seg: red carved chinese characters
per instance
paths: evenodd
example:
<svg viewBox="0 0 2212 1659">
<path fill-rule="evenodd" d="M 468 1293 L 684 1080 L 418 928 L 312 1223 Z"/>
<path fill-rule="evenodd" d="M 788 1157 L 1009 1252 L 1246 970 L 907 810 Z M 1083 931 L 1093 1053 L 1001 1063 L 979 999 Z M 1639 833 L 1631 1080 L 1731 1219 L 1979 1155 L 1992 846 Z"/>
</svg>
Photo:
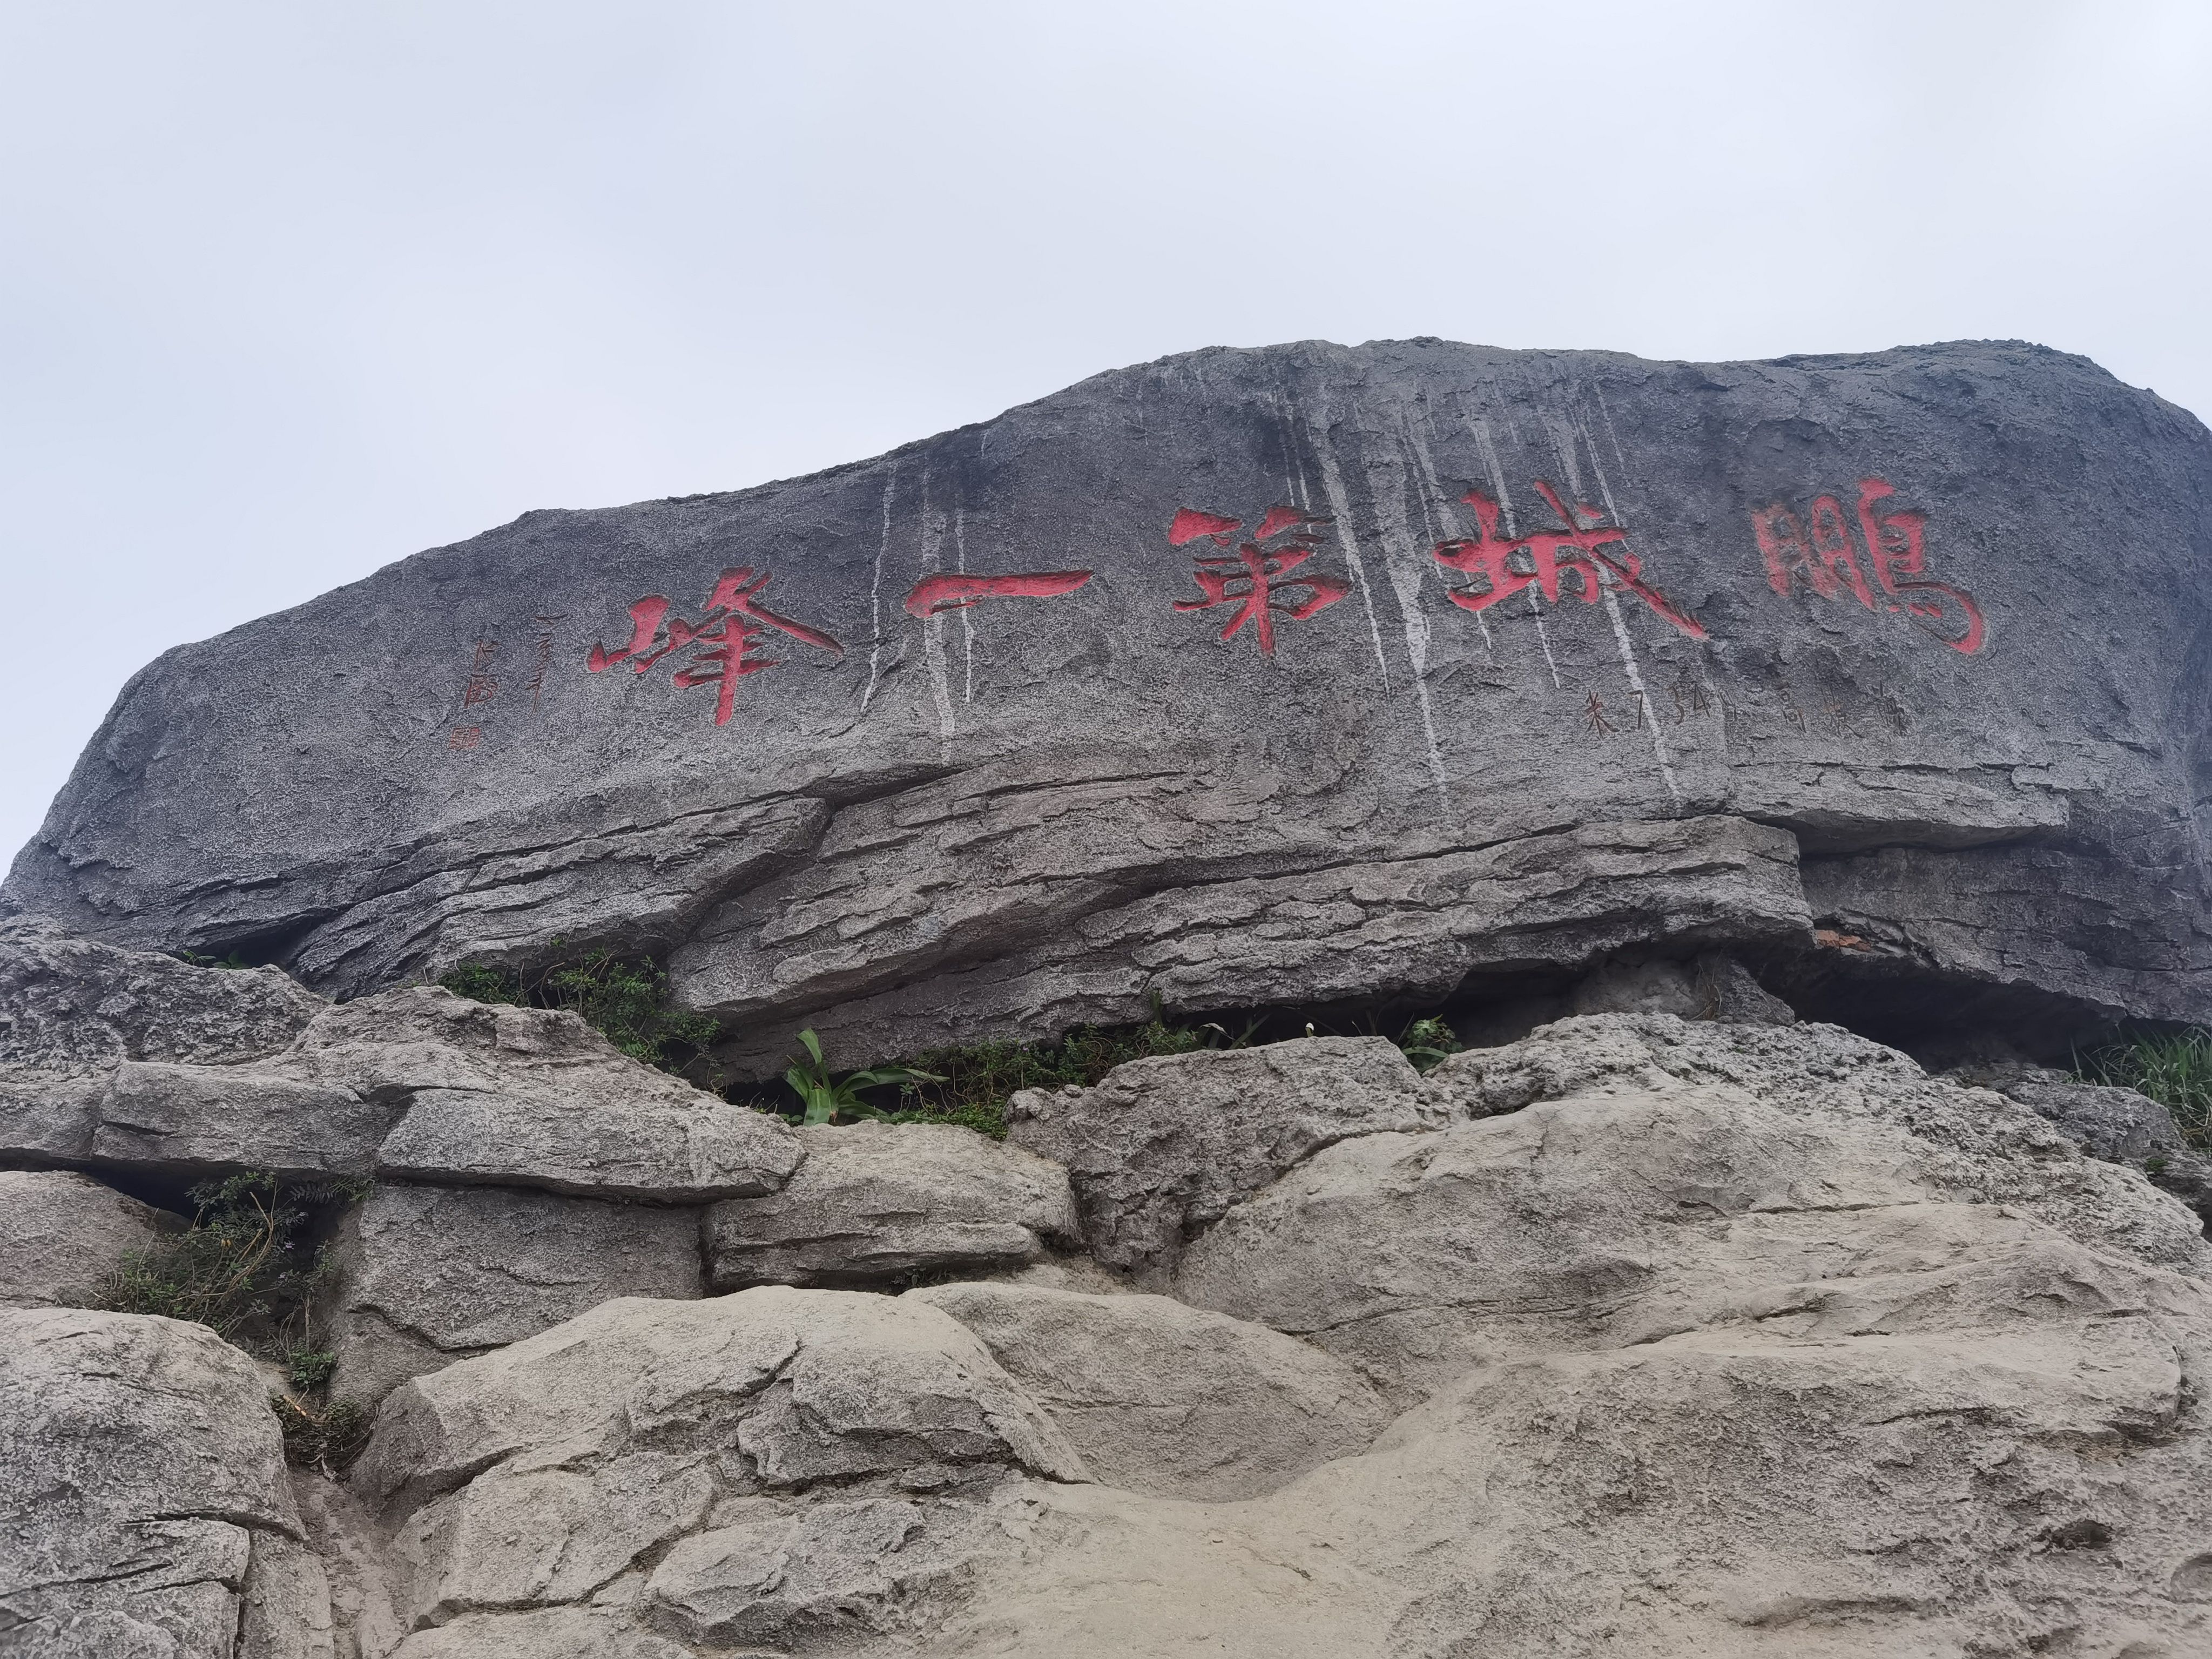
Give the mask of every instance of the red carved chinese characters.
<svg viewBox="0 0 2212 1659">
<path fill-rule="evenodd" d="M 634 630 L 629 646 L 612 653 L 599 644 L 592 647 L 586 666 L 594 674 L 626 660 L 641 674 L 672 653 L 696 647 L 685 666 L 674 672 L 674 684 L 681 689 L 715 684 L 719 689 L 714 723 L 726 725 L 733 710 L 736 684 L 742 678 L 779 665 L 781 660 L 752 654 L 766 628 L 842 657 L 844 649 L 832 636 L 769 611 L 756 599 L 770 575 L 747 567 L 725 570 L 709 599 L 704 619 L 696 623 L 668 616 L 670 599 L 659 594 L 642 597 L 629 608 Z"/>
<path fill-rule="evenodd" d="M 1563 574 L 1575 574 L 1582 599 L 1594 605 L 1607 586 L 1634 594 L 1657 614 L 1691 638 L 1705 638 L 1705 629 L 1643 579 L 1641 560 L 1626 548 L 1626 531 L 1602 524 L 1606 514 L 1580 501 L 1569 509 L 1548 483 L 1538 479 L 1534 487 L 1567 528 L 1508 539 L 1499 536 L 1500 504 L 1476 489 L 1462 498 L 1474 512 L 1482 532 L 1480 539 L 1455 539 L 1437 544 L 1432 555 L 1439 563 L 1480 578 L 1484 586 L 1449 591 L 1451 601 L 1477 613 L 1533 585 L 1551 605 L 1559 603 Z"/>
<path fill-rule="evenodd" d="M 1273 656 L 1275 617 L 1303 622 L 1346 596 L 1351 585 L 1339 577 L 1319 574 L 1291 574 L 1314 556 L 1319 545 L 1305 527 L 1330 522 L 1286 506 L 1270 507 L 1251 538 L 1237 544 L 1234 551 L 1198 555 L 1194 576 L 1204 598 L 1174 603 L 1179 612 L 1201 611 L 1231 604 L 1238 607 L 1218 636 L 1226 642 L 1250 623 L 1262 655 Z M 1178 547 L 1203 537 L 1224 550 L 1231 547 L 1242 520 L 1186 507 L 1177 513 L 1169 530 L 1170 545 Z M 1292 602 L 1284 591 L 1304 589 L 1306 598 Z"/>
<path fill-rule="evenodd" d="M 1902 615 L 1938 641 L 1966 655 L 1978 653 L 1985 644 L 1986 624 L 1971 593 L 1925 576 L 1925 514 L 1911 508 L 1877 514 L 1876 507 L 1897 492 L 1879 477 L 1859 479 L 1856 514 L 1849 515 L 1836 496 L 1815 497 L 1804 520 L 1779 501 L 1752 512 L 1753 530 L 1774 591 L 1787 596 L 1800 576 L 1818 597 L 1833 601 L 1848 593 L 1867 609 Z"/>
<path fill-rule="evenodd" d="M 1007 598 L 1051 598 L 1074 592 L 1091 581 L 1092 571 L 1077 571 L 984 575 L 947 574 L 927 575 L 917 582 L 904 601 L 904 609 L 918 620 L 970 607 L 983 599 Z"/>
</svg>

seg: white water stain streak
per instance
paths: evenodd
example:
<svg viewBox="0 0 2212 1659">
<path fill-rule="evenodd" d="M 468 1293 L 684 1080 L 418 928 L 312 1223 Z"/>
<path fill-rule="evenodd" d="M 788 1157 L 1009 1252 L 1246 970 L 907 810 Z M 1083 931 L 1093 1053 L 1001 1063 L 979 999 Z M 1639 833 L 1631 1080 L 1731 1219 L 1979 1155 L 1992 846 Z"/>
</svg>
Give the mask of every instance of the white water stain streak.
<svg viewBox="0 0 2212 1659">
<path fill-rule="evenodd" d="M 1386 696 L 1391 689 L 1388 665 L 1365 567 L 1352 525 L 1350 501 L 1327 436 L 1327 412 L 1324 409 L 1321 421 L 1307 424 L 1310 440 L 1322 472 L 1338 540 L 1353 574 L 1369 627 L 1371 643 Z"/>
<path fill-rule="evenodd" d="M 1462 419 L 1470 429 L 1492 483 L 1493 494 L 1501 506 L 1502 526 L 1508 539 L 1516 535 L 1515 514 L 1510 491 L 1487 418 L 1468 416 L 1462 406 Z M 1533 586 L 1526 590 L 1540 647 L 1554 688 L 1563 690 L 1564 685 L 1550 642 L 1540 597 Z"/>
<path fill-rule="evenodd" d="M 1432 776 L 1447 810 L 1450 805 L 1449 787 L 1437 731 L 1431 693 L 1426 680 L 1430 625 L 1422 608 L 1425 582 L 1423 551 L 1413 543 L 1404 502 L 1413 469 L 1406 464 L 1405 452 L 1394 445 L 1388 461 L 1363 458 L 1387 571 L 1401 616 L 1406 650 L 1413 672 L 1413 688 L 1420 714 Z"/>
<path fill-rule="evenodd" d="M 1431 549 L 1444 541 L 1460 538 L 1462 529 L 1451 502 L 1448 501 L 1425 428 L 1429 422 L 1425 407 L 1417 420 L 1411 406 L 1401 410 L 1401 425 L 1407 442 L 1418 462 L 1423 487 L 1418 493 Z M 1474 611 L 1471 614 L 1482 637 L 1487 654 L 1495 660 L 1495 646 L 1485 612 Z M 1449 588 L 1431 552 L 1423 574 L 1435 575 L 1440 585 Z"/>
<path fill-rule="evenodd" d="M 887 477 L 882 506 L 882 524 L 878 550 L 875 559 L 871 592 L 872 618 L 872 641 L 869 660 L 869 678 L 862 696 L 861 712 L 866 712 L 879 680 L 883 638 L 881 623 L 881 580 L 890 538 L 892 512 L 897 478 L 897 464 L 894 462 Z"/>
<path fill-rule="evenodd" d="M 973 624 L 973 605 L 963 607 L 959 613 L 963 635 L 964 670 L 963 701 L 971 707 L 975 700 L 975 631 Z M 964 502 L 957 499 L 951 524 L 957 572 L 964 576 L 968 569 L 964 547 Z"/>
<path fill-rule="evenodd" d="M 945 640 L 945 617 L 940 612 L 924 618 L 924 654 L 938 714 L 940 744 L 948 752 L 956 728 Z M 942 542 L 946 527 L 943 516 L 933 511 L 930 495 L 930 471 L 925 466 L 921 484 L 921 568 L 924 576 L 938 574 L 942 570 Z"/>
<path fill-rule="evenodd" d="M 1600 599 L 1613 627 L 1625 675 L 1639 705 L 1639 721 L 1649 732 L 1660 773 L 1678 813 L 1686 801 L 1674 774 L 1656 709 L 1649 696 L 1618 599 L 1616 582 L 1599 566 Z M 1543 417 L 1569 483 L 1569 512 L 1584 494 L 1577 444 L 1589 451 L 1592 472 L 1612 525 L 1627 531 L 1585 423 L 1578 413 L 1570 419 L 1546 414 Z"/>
</svg>

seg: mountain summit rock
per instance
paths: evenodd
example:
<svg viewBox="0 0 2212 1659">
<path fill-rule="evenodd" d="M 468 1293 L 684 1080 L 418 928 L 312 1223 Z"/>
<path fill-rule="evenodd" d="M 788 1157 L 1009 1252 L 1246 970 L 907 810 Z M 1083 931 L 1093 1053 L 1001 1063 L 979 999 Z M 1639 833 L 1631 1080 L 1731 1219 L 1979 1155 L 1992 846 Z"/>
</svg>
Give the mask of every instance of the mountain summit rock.
<svg viewBox="0 0 2212 1659">
<path fill-rule="evenodd" d="M 737 1073 L 771 1071 L 808 1024 L 848 1063 L 981 1036 L 1024 1037 L 1170 1012 L 1425 1002 L 1568 979 L 1620 952 L 1729 950 L 1806 1009 L 1907 1039 L 1936 985 L 2049 1041 L 2110 1018 L 2212 1018 L 2203 816 L 2212 755 L 2212 608 L 2198 575 L 2212 554 L 2212 440 L 2191 416 L 2077 358 L 2008 342 L 1711 366 L 1420 341 L 1206 350 L 1101 375 L 993 420 L 802 480 L 603 510 L 539 513 L 161 658 L 131 681 L 3 888 L 7 907 L 111 945 L 240 954 L 348 997 L 473 961 L 525 969 L 599 945 L 664 959 L 678 1001 L 732 1024 Z"/>
</svg>

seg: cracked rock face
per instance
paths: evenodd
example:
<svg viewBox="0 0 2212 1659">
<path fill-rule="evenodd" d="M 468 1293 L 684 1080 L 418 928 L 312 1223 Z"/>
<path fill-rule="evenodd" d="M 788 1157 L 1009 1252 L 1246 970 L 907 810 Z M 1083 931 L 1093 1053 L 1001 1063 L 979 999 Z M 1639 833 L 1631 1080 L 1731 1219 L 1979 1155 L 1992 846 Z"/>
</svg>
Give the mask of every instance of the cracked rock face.
<svg viewBox="0 0 2212 1659">
<path fill-rule="evenodd" d="M 1095 1088 L 1020 1091 L 1009 1105 L 1009 1139 L 1068 1166 L 1087 1249 L 1101 1263 L 1155 1282 L 1171 1271 L 1188 1239 L 1317 1150 L 1348 1135 L 1432 1127 L 1453 1115 L 1454 1103 L 1444 1092 L 1427 1086 L 1396 1046 L 1382 1038 L 1317 1038 L 1297 1042 L 1140 1060 L 1118 1067 Z"/>
<path fill-rule="evenodd" d="M 698 1210 L 591 1200 L 520 1188 L 449 1188 L 388 1183 L 376 1188 L 347 1218 L 334 1253 L 341 1269 L 329 1343 L 337 1363 L 331 1394 L 373 1405 L 400 1382 L 465 1357 L 526 1338 L 619 1296 L 690 1298 L 702 1293 Z"/>
<path fill-rule="evenodd" d="M 34 1659 L 325 1659 L 332 1653 L 330 1594 L 320 1562 L 307 1551 L 263 1377 L 251 1361 L 203 1328 L 166 1319 L 51 1308 L 0 1313 L 0 1650 Z"/>
<path fill-rule="evenodd" d="M 157 661 L 129 686 L 5 884 L 7 903 L 106 942 L 274 958 L 319 989 L 353 996 L 471 958 L 525 965 L 594 945 L 665 956 L 682 999 L 742 1027 L 731 1063 L 767 1075 L 807 1024 L 852 1064 L 973 1036 L 1031 1036 L 1171 1012 L 1427 997 L 1541 968 L 1565 979 L 1621 950 L 1720 948 L 1788 964 L 1794 1000 L 1877 1006 L 1899 1027 L 1929 1019 L 1929 983 L 1969 990 L 2043 1037 L 2112 1014 L 2198 1020 L 2212 1012 L 2201 808 L 2212 710 L 2203 586 L 2212 442 L 2190 416 L 2075 359 L 2018 343 L 1966 342 L 1854 356 L 1704 366 L 1420 341 L 1205 351 L 1099 376 L 996 419 L 814 477 L 730 494 L 525 518 Z M 763 666 L 719 677 L 715 649 Z"/>
</svg>

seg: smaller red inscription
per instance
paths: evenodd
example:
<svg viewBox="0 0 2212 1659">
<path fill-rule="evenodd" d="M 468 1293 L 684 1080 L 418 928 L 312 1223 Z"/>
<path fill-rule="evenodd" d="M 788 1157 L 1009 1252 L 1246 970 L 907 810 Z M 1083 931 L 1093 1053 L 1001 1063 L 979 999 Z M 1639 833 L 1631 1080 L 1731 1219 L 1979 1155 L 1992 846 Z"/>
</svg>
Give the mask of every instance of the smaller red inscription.
<svg viewBox="0 0 2212 1659">
<path fill-rule="evenodd" d="M 482 728 L 476 726 L 453 727 L 448 735 L 448 749 L 453 750 L 468 750 L 479 746 L 483 739 Z"/>
<path fill-rule="evenodd" d="M 498 689 L 498 681 L 487 671 L 498 649 L 497 641 L 480 641 L 477 644 L 471 669 L 465 688 L 463 704 L 464 708 L 492 700 Z"/>
<path fill-rule="evenodd" d="M 629 607 L 633 629 L 630 645 L 617 653 L 594 644 L 586 665 L 594 674 L 627 660 L 641 674 L 675 651 L 697 647 L 673 676 L 676 686 L 687 689 L 710 684 L 719 687 L 714 724 L 726 725 L 733 711 L 736 681 L 780 665 L 781 660 L 753 655 L 753 645 L 769 628 L 811 646 L 842 656 L 844 647 L 830 635 L 768 610 L 756 598 L 769 580 L 769 573 L 744 567 L 725 570 L 709 599 L 705 618 L 696 623 L 668 616 L 671 602 L 663 595 L 645 595 Z"/>
<path fill-rule="evenodd" d="M 1091 580 L 1092 571 L 1078 571 L 982 575 L 946 574 L 927 576 L 918 581 L 903 603 L 906 611 L 918 619 L 968 608 L 984 599 L 1008 598 L 1051 598 L 1075 592 Z"/>
<path fill-rule="evenodd" d="M 1567 528 L 1508 539 L 1499 536 L 1500 503 L 1476 489 L 1462 498 L 1474 511 L 1482 533 L 1478 539 L 1456 539 L 1437 544 L 1432 556 L 1440 563 L 1480 578 L 1483 586 L 1452 590 L 1448 597 L 1463 608 L 1477 613 L 1533 585 L 1549 604 L 1559 604 L 1564 574 L 1574 574 L 1583 602 L 1595 605 L 1607 586 L 1632 593 L 1659 616 L 1692 638 L 1705 638 L 1705 629 L 1643 578 L 1641 560 L 1627 548 L 1626 530 L 1604 525 L 1605 513 L 1579 501 L 1570 509 L 1547 482 L 1537 480 L 1534 487 Z"/>
<path fill-rule="evenodd" d="M 1340 577 L 1316 573 L 1292 574 L 1320 550 L 1306 527 L 1331 522 L 1291 507 L 1278 505 L 1269 508 L 1251 539 L 1237 544 L 1232 552 L 1198 555 L 1193 575 L 1204 598 L 1174 603 L 1180 612 L 1201 611 L 1231 604 L 1239 606 L 1218 636 L 1230 641 L 1249 623 L 1262 655 L 1273 656 L 1275 617 L 1306 621 L 1350 593 L 1350 584 Z M 1231 547 L 1242 520 L 1186 507 L 1178 511 L 1168 533 L 1171 547 L 1205 537 L 1222 549 Z M 1285 591 L 1303 589 L 1306 597 L 1292 602 Z"/>
<path fill-rule="evenodd" d="M 1832 601 L 1848 593 L 1868 610 L 1901 615 L 1938 641 L 1965 655 L 1978 653 L 1987 640 L 1984 620 L 1972 595 L 1962 589 L 1926 578 L 1924 512 L 1905 508 L 1878 515 L 1875 507 L 1897 492 L 1879 477 L 1859 479 L 1856 517 L 1859 539 L 1853 539 L 1851 518 L 1834 495 L 1817 496 L 1808 510 L 1811 532 L 1786 503 L 1778 501 L 1751 513 L 1753 534 L 1775 592 L 1788 595 L 1800 577 L 1818 597 Z M 1860 562 L 1862 550 L 1874 570 L 1870 586 Z"/>
</svg>

